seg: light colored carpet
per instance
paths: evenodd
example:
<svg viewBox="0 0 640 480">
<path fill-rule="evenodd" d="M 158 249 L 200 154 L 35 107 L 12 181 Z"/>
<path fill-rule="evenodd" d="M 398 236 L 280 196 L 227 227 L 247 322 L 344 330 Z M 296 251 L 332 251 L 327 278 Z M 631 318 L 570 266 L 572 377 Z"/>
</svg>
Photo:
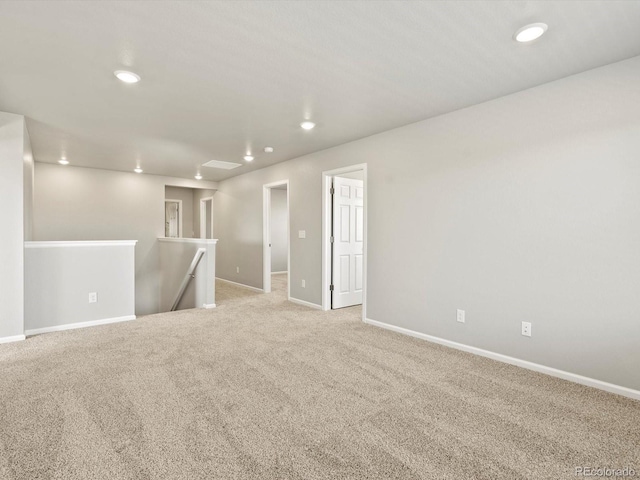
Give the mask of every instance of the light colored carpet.
<svg viewBox="0 0 640 480">
<path fill-rule="evenodd" d="M 216 309 L 187 311 L 145 317 L 133 322 L 36 336 L 20 343 L 0 345 L 0 478 L 5 479 L 405 479 L 573 479 L 575 466 L 633 467 L 640 473 L 640 403 L 635 401 L 362 324 L 359 307 L 324 313 L 285 301 L 286 276 L 274 278 L 275 293 L 263 295 L 219 282 Z"/>
</svg>

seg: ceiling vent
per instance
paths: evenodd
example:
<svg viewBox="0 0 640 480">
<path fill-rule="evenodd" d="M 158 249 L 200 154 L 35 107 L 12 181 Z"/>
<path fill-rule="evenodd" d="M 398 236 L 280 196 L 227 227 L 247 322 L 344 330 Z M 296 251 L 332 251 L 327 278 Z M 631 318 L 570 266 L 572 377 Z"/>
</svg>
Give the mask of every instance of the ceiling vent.
<svg viewBox="0 0 640 480">
<path fill-rule="evenodd" d="M 229 170 L 242 166 L 242 164 L 215 160 L 210 160 L 212 161 L 207 162 L 202 165 L 203 167 L 207 167 L 220 169 Z"/>
</svg>

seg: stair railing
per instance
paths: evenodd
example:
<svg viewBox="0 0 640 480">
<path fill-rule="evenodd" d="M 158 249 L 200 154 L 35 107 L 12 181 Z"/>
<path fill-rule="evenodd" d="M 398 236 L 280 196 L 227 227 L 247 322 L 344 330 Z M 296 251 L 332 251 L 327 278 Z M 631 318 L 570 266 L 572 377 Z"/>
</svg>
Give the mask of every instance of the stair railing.
<svg viewBox="0 0 640 480">
<path fill-rule="evenodd" d="M 199 248 L 196 253 L 183 280 L 178 293 L 172 306 L 170 311 L 175 311 L 177 308 L 189 284 L 194 277 L 195 279 L 195 271 L 203 256 L 206 252 L 206 248 Z"/>
</svg>

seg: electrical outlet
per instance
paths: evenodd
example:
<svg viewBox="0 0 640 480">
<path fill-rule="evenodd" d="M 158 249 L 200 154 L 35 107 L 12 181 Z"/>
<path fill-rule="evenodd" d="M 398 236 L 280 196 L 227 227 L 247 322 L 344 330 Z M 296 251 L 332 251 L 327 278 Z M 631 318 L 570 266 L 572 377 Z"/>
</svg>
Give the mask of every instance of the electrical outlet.
<svg viewBox="0 0 640 480">
<path fill-rule="evenodd" d="M 306 288 L 306 282 L 303 278 L 303 280 L 301 280 L 301 286 L 302 288 Z"/>
<path fill-rule="evenodd" d="M 237 266 L 236 269 L 236 273 L 239 273 L 240 271 L 239 266 Z"/>
<path fill-rule="evenodd" d="M 89 303 L 97 303 L 98 299 L 97 292 L 90 292 L 89 295 Z"/>
<path fill-rule="evenodd" d="M 522 335 L 524 336 L 531 337 L 532 326 L 530 322 L 522 322 Z"/>
<path fill-rule="evenodd" d="M 458 309 L 457 312 L 457 322 L 464 323 L 465 323 L 465 311 L 463 310 Z"/>
</svg>

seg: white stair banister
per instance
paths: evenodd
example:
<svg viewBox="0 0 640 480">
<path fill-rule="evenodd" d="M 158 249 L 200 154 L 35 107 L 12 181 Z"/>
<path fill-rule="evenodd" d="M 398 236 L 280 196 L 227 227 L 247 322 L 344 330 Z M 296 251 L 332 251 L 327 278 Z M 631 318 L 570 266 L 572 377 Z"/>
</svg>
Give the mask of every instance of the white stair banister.
<svg viewBox="0 0 640 480">
<path fill-rule="evenodd" d="M 195 271 L 202 258 L 206 252 L 206 248 L 199 248 L 196 252 L 187 272 L 181 284 L 180 288 L 173 304 L 170 311 L 175 311 L 177 308 L 190 282 L 195 276 Z"/>
</svg>

